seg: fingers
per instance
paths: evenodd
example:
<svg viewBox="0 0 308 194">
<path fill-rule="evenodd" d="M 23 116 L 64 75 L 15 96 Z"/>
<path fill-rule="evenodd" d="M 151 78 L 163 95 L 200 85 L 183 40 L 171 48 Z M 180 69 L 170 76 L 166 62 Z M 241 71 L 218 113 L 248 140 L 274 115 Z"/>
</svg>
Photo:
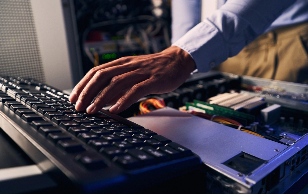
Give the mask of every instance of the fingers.
<svg viewBox="0 0 308 194">
<path fill-rule="evenodd" d="M 112 101 L 117 101 L 122 95 L 126 93 L 126 91 L 135 85 L 143 81 L 144 80 L 148 79 L 147 75 L 145 74 L 138 74 L 136 71 L 139 71 L 138 70 L 134 71 L 133 71 L 117 76 L 113 77 L 111 81 L 107 87 L 97 96 L 92 104 L 87 108 L 87 113 L 92 114 L 98 111 L 104 106 Z"/>
<path fill-rule="evenodd" d="M 127 91 L 128 90 L 123 90 L 111 100 L 105 105 L 107 106 L 111 106 L 115 104 Z"/>
<path fill-rule="evenodd" d="M 149 91 L 152 91 L 153 87 L 156 87 L 153 84 L 153 79 L 148 79 L 135 85 L 121 98 L 117 101 L 117 103 L 110 108 L 109 111 L 116 114 L 126 109 L 130 106 L 135 102 L 136 102 L 141 98 L 150 93 L 152 93 Z"/>
<path fill-rule="evenodd" d="M 96 72 L 99 68 L 99 65 L 98 67 L 92 68 L 81 80 L 74 88 L 70 95 L 69 99 L 71 103 L 75 103 L 78 99 L 78 97 L 81 92 L 86 85 Z"/>
<path fill-rule="evenodd" d="M 102 89 L 108 85 L 112 77 L 123 74 L 130 71 L 134 70 L 134 66 L 129 65 L 129 63 L 124 65 L 119 66 L 115 66 L 103 69 L 97 71 L 94 75 L 88 82 L 81 92 L 78 97 L 78 100 L 76 104 L 76 110 L 81 111 L 85 110 L 89 105 L 91 102 L 97 95 Z"/>
<path fill-rule="evenodd" d="M 83 90 L 87 84 L 92 78 L 96 73 L 97 71 L 108 68 L 114 66 L 122 65 L 130 61 L 131 60 L 130 57 L 124 57 L 117 60 L 101 65 L 93 68 L 82 78 L 80 82 L 76 85 L 71 93 L 70 98 L 69 97 L 70 102 L 74 103 L 77 101 L 80 94 Z"/>
</svg>

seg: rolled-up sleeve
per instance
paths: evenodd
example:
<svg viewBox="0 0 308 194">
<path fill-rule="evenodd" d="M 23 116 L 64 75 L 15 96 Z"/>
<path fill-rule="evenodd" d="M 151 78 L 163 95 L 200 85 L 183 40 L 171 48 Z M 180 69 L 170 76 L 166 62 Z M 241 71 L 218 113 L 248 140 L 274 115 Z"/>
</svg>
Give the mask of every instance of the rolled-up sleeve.
<svg viewBox="0 0 308 194">
<path fill-rule="evenodd" d="M 183 36 L 172 44 L 181 48 L 189 53 L 195 61 L 198 71 L 205 72 L 225 61 L 229 57 L 235 56 L 238 53 L 248 44 L 265 31 L 278 16 L 295 1 L 291 0 L 245 0 L 247 1 L 239 0 L 228 0 L 227 3 L 214 12 L 214 14 L 205 21 L 198 24 L 190 30 Z"/>
</svg>

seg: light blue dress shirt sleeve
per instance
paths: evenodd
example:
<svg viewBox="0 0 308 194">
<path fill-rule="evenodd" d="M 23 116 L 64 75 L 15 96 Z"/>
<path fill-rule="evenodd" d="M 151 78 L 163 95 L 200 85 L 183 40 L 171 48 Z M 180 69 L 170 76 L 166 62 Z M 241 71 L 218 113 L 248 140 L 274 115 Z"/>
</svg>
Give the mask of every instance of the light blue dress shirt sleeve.
<svg viewBox="0 0 308 194">
<path fill-rule="evenodd" d="M 198 71 L 205 72 L 225 61 L 229 57 L 235 56 L 238 53 L 248 44 L 265 31 L 278 16 L 294 2 L 294 0 L 228 0 L 224 5 L 214 12 L 214 14 L 205 21 L 198 24 L 190 30 L 173 44 L 173 45 L 181 48 L 190 54 L 195 61 Z M 181 7 L 189 6 L 196 6 L 199 4 L 195 1 L 188 1 L 182 0 L 186 5 Z M 196 22 L 195 18 L 190 18 L 190 20 Z M 189 2 L 194 2 L 194 5 L 189 5 Z M 179 0 L 172 1 L 177 3 Z M 172 39 L 175 40 L 177 36 Z"/>
</svg>

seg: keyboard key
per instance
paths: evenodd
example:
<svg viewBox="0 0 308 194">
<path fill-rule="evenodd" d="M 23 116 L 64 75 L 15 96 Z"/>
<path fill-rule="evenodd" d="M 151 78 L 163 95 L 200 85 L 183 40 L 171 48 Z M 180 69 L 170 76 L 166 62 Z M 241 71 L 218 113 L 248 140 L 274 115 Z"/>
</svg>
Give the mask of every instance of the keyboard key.
<svg viewBox="0 0 308 194">
<path fill-rule="evenodd" d="M 28 109 L 17 109 L 15 112 L 15 114 L 19 116 L 20 117 L 24 114 L 30 114 L 30 113 L 34 114 L 34 112 L 32 110 Z"/>
<path fill-rule="evenodd" d="M 53 126 L 43 126 L 39 128 L 39 132 L 46 136 L 50 133 L 59 133 L 63 132 L 63 130 L 57 127 Z"/>
<path fill-rule="evenodd" d="M 183 154 L 184 156 L 188 156 L 193 154 L 192 151 L 187 148 L 185 148 L 185 147 L 178 144 L 174 142 L 171 142 L 167 144 L 169 146 Z"/>
<path fill-rule="evenodd" d="M 57 111 L 62 110 L 66 110 L 66 108 L 60 105 L 54 105 L 52 106 L 51 107 L 51 108 L 55 108 Z"/>
<path fill-rule="evenodd" d="M 23 105 L 12 105 L 11 104 L 10 109 L 14 112 L 18 109 L 27 109 L 29 108 Z"/>
<path fill-rule="evenodd" d="M 38 121 L 38 120 L 42 120 L 44 119 L 40 116 L 36 114 L 32 114 L 26 113 L 28 114 L 23 114 L 21 118 L 27 122 Z"/>
<path fill-rule="evenodd" d="M 42 126 L 52 126 L 52 124 L 48 121 L 42 120 L 38 120 L 40 121 L 33 121 L 29 124 L 37 130 Z"/>
<path fill-rule="evenodd" d="M 101 114 L 102 113 L 97 113 L 95 114 L 94 115 L 94 116 L 100 119 L 106 119 L 111 118 L 109 116 Z"/>
<path fill-rule="evenodd" d="M 113 145 L 118 147 L 122 149 L 123 150 L 133 148 L 133 145 L 125 141 L 121 141 L 119 142 L 114 142 Z"/>
<path fill-rule="evenodd" d="M 103 128 L 111 132 L 119 132 L 122 130 L 116 127 L 106 126 Z"/>
<path fill-rule="evenodd" d="M 75 127 L 80 126 L 79 124 L 73 121 L 61 121 L 59 125 L 61 127 L 62 127 L 67 130 L 67 129 L 71 127 Z"/>
<path fill-rule="evenodd" d="M 73 105 L 65 105 L 63 106 L 69 109 L 74 109 L 76 107 Z"/>
<path fill-rule="evenodd" d="M 20 102 L 23 97 L 29 97 L 27 98 L 33 97 L 27 94 L 23 93 L 21 94 L 16 94 L 16 98 L 15 96 L 16 101 Z"/>
<path fill-rule="evenodd" d="M 111 158 L 115 157 L 116 156 L 123 155 L 124 153 L 121 149 L 115 146 L 111 146 L 109 147 L 104 147 L 99 150 L 99 152 L 100 152 L 105 155 Z"/>
<path fill-rule="evenodd" d="M 15 89 L 15 87 L 13 86 L 9 86 L 11 85 L 4 84 L 2 87 L 2 91 L 6 93 L 8 89 Z"/>
<path fill-rule="evenodd" d="M 160 142 L 164 144 L 171 142 L 171 140 L 164 137 L 160 135 L 155 135 L 151 137 L 154 139 L 155 139 Z"/>
<path fill-rule="evenodd" d="M 39 113 L 44 114 L 47 112 L 54 112 L 57 110 L 53 108 L 39 108 L 38 111 Z"/>
<path fill-rule="evenodd" d="M 64 115 L 70 118 L 70 119 L 81 118 L 82 118 L 82 116 L 78 114 L 74 113 L 70 114 L 66 114 Z"/>
<path fill-rule="evenodd" d="M 129 149 L 125 152 L 127 153 L 133 156 L 133 157 L 137 158 L 142 161 L 143 164 L 148 165 L 155 164 L 156 162 L 155 158 L 151 156 L 145 152 L 141 150 L 135 149 Z"/>
<path fill-rule="evenodd" d="M 49 133 L 48 135 L 48 139 L 55 143 L 56 143 L 60 140 L 65 140 L 72 139 L 71 136 L 65 133 Z"/>
<path fill-rule="evenodd" d="M 79 141 L 75 140 L 61 140 L 59 141 L 58 141 L 57 145 L 67 152 L 73 153 L 78 152 L 84 151 L 85 149 L 81 143 Z"/>
<path fill-rule="evenodd" d="M 80 133 L 84 133 L 89 132 L 89 129 L 86 128 L 81 126 L 76 126 L 78 127 L 69 127 L 68 131 L 76 136 Z"/>
<path fill-rule="evenodd" d="M 107 167 L 107 166 L 104 161 L 102 156 L 96 153 L 84 153 L 79 155 L 75 158 L 78 162 L 79 162 L 85 167 L 90 170 L 94 170 L 103 168 Z"/>
<path fill-rule="evenodd" d="M 70 121 L 70 118 L 65 116 L 56 116 L 54 117 L 50 120 L 56 123 L 56 124 L 60 124 L 60 122 L 65 121 Z"/>
<path fill-rule="evenodd" d="M 91 116 L 87 116 L 87 117 L 84 118 L 88 120 L 92 123 L 96 122 L 100 122 L 102 120 L 96 117 Z"/>
<path fill-rule="evenodd" d="M 74 118 L 73 121 L 74 121 L 81 124 L 88 123 L 90 123 L 90 121 L 86 119 L 82 118 Z"/>
<path fill-rule="evenodd" d="M 32 107 L 33 109 L 38 110 L 40 108 L 49 108 L 50 106 L 43 104 L 33 104 Z"/>
<path fill-rule="evenodd" d="M 125 168 L 130 169 L 136 168 L 141 166 L 141 162 L 135 158 L 128 154 L 124 154 L 126 155 L 118 156 L 114 157 L 113 161 L 119 164 Z"/>
<path fill-rule="evenodd" d="M 23 105 L 21 103 L 14 101 L 7 101 L 3 104 L 7 107 L 10 108 L 11 105 Z"/>
<path fill-rule="evenodd" d="M 139 134 L 139 131 L 131 128 L 123 128 L 121 131 L 131 134 Z"/>
<path fill-rule="evenodd" d="M 16 95 L 19 95 L 24 93 L 20 91 L 21 90 L 17 88 L 21 88 L 17 85 L 15 85 L 16 89 L 9 89 L 7 92 L 7 94 L 15 99 L 16 97 Z"/>
<path fill-rule="evenodd" d="M 67 101 L 61 101 L 61 103 L 59 104 L 61 104 L 69 109 L 71 108 L 68 108 L 68 107 L 73 105 L 74 104 Z"/>
<path fill-rule="evenodd" d="M 47 88 L 43 86 L 36 86 L 35 89 L 39 91 L 47 91 Z"/>
<path fill-rule="evenodd" d="M 0 102 L 5 103 L 7 101 L 15 101 L 15 99 L 9 96 L 0 96 Z"/>
<path fill-rule="evenodd" d="M 120 129 L 127 128 L 129 127 L 121 123 L 114 123 L 112 124 L 111 125 L 111 126 L 119 128 Z"/>
<path fill-rule="evenodd" d="M 111 124 L 120 123 L 118 121 L 110 118 L 105 119 L 103 120 Z"/>
<path fill-rule="evenodd" d="M 34 101 L 27 101 L 26 104 L 27 105 L 30 107 L 34 106 L 32 105 L 35 104 L 41 104 L 43 103 L 37 100 L 37 101 L 32 100 Z"/>
<path fill-rule="evenodd" d="M 87 143 L 89 141 L 94 139 L 98 139 L 100 137 L 97 135 L 89 132 L 87 133 L 81 133 L 77 135 L 78 138 Z"/>
<path fill-rule="evenodd" d="M 91 130 L 92 129 L 102 128 L 101 127 L 101 126 L 91 123 L 85 123 L 80 126 L 82 126 L 87 128 Z"/>
<path fill-rule="evenodd" d="M 122 138 L 123 139 L 131 137 L 132 136 L 128 133 L 120 131 L 121 132 L 115 132 L 114 135 L 116 135 Z"/>
<path fill-rule="evenodd" d="M 58 111 L 64 114 L 73 114 L 74 112 L 72 110 L 68 109 L 64 108 L 66 109 L 61 110 L 63 109 L 58 109 Z"/>
<path fill-rule="evenodd" d="M 37 101 L 38 99 L 34 97 L 29 95 L 30 96 L 24 96 L 20 98 L 20 102 L 24 103 L 25 104 L 27 103 L 25 102 L 32 101 Z"/>
<path fill-rule="evenodd" d="M 124 140 L 136 147 L 143 146 L 145 143 L 141 140 L 137 138 L 127 138 Z"/>
<path fill-rule="evenodd" d="M 110 147 L 111 145 L 109 141 L 101 139 L 93 139 L 95 140 L 90 140 L 88 143 L 88 144 L 97 150 L 99 150 L 104 147 L 108 147 L 108 146 Z"/>
<path fill-rule="evenodd" d="M 142 147 L 141 151 L 142 150 L 146 152 L 156 158 L 159 162 L 163 162 L 169 160 L 169 157 L 165 154 L 163 152 L 159 151 L 156 149 L 150 146 L 144 146 L 146 147 Z"/>
<path fill-rule="evenodd" d="M 92 117 L 94 115 L 90 114 L 89 114 L 84 111 L 80 112 L 77 113 L 83 116 L 83 118 L 89 117 Z"/>
<path fill-rule="evenodd" d="M 52 101 L 45 101 L 44 103 L 49 106 L 59 105 L 55 102 L 53 101 Z"/>
<path fill-rule="evenodd" d="M 148 139 L 144 141 L 145 143 L 151 146 L 155 147 L 164 146 L 164 144 L 163 143 L 158 141 L 154 139 Z"/>
<path fill-rule="evenodd" d="M 95 124 L 100 125 L 102 127 L 109 127 L 112 125 L 110 123 L 103 121 L 98 121 L 100 122 L 95 122 Z"/>
<path fill-rule="evenodd" d="M 111 134 L 109 135 L 102 135 L 101 138 L 106 140 L 110 142 L 121 141 L 122 139 L 118 136 Z"/>
<path fill-rule="evenodd" d="M 138 129 L 139 131 L 140 132 L 148 136 L 158 135 L 156 133 L 148 129 L 140 128 L 142 129 Z"/>
<path fill-rule="evenodd" d="M 51 119 L 56 116 L 62 116 L 64 115 L 60 112 L 56 111 L 57 112 L 47 112 L 43 115 L 46 117 L 50 119 Z"/>
<path fill-rule="evenodd" d="M 139 139 L 144 140 L 150 139 L 150 137 L 144 134 L 140 133 L 141 134 L 134 134 L 133 137 L 135 137 Z"/>
<path fill-rule="evenodd" d="M 105 129 L 91 129 L 91 132 L 97 134 L 98 135 L 102 135 L 111 134 L 110 131 L 109 131 Z"/>
<path fill-rule="evenodd" d="M 164 153 L 165 153 L 173 159 L 176 159 L 182 157 L 182 154 L 179 152 L 168 146 L 161 146 L 163 147 L 158 147 L 157 150 L 162 151 Z"/>
</svg>

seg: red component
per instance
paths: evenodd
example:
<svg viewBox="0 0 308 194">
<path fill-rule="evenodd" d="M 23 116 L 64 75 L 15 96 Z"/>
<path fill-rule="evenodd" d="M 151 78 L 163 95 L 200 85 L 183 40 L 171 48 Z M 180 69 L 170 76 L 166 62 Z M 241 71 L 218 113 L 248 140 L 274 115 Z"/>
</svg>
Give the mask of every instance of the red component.
<svg viewBox="0 0 308 194">
<path fill-rule="evenodd" d="M 102 41 L 102 33 L 99 31 L 91 31 L 88 33 L 87 40 L 85 41 L 90 42 L 95 42 Z"/>
</svg>

